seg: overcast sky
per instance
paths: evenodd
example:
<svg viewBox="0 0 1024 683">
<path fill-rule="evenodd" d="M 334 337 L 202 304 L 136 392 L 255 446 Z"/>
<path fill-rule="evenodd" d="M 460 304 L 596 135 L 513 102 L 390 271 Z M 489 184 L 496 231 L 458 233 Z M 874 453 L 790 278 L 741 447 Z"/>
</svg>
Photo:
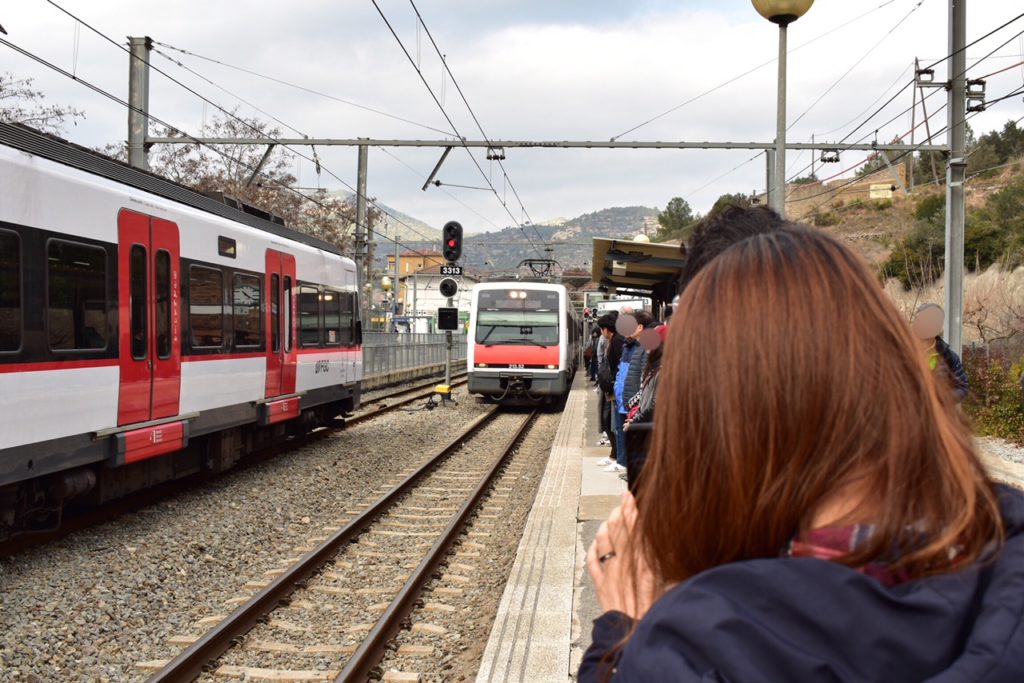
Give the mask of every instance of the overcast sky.
<svg viewBox="0 0 1024 683">
<path fill-rule="evenodd" d="M 417 5 L 489 139 L 606 140 L 775 57 L 778 31 L 755 12 L 748 0 L 417 0 Z M 452 130 L 370 0 L 213 1 L 209 0 L 60 0 L 59 4 L 116 40 L 139 35 L 442 130 Z M 792 122 L 859 61 L 858 65 L 790 129 L 790 141 L 837 140 L 853 130 L 881 102 L 911 78 L 913 57 L 934 61 L 947 55 L 947 0 L 818 0 L 807 15 L 790 27 L 789 118 Z M 542 221 L 620 205 L 664 206 L 673 195 L 686 197 L 697 211 L 706 211 L 721 193 L 764 190 L 763 156 L 710 183 L 756 154 L 749 151 L 508 150 L 505 165 L 528 213 L 506 192 L 514 219 Z M 438 138 L 439 133 L 161 48 L 197 72 L 306 135 L 317 137 Z M 621 139 L 769 141 L 774 137 L 776 66 L 771 64 L 628 134 Z M 440 152 L 435 149 L 372 150 L 369 163 L 369 193 L 387 204 L 436 225 L 458 218 L 469 231 L 492 230 L 514 222 L 492 193 L 469 189 L 449 189 L 467 208 L 440 189 L 419 190 Z M 127 55 L 83 27 L 76 33 L 76 23 L 45 0 L 3 2 L 0 18 L 10 41 L 123 98 L 127 92 Z M 74 142 L 95 146 L 126 138 L 126 110 L 0 45 L 0 70 L 34 78 L 51 102 L 75 104 L 88 116 L 65 134 Z M 481 137 L 450 81 L 442 80 L 440 63 L 407 0 L 377 0 L 438 97 L 463 137 Z M 216 110 L 156 73 L 151 86 L 152 113 L 186 131 L 195 132 Z M 1024 61 L 1024 18 L 968 50 L 970 66 L 1008 39 L 1007 45 L 968 72 L 974 78 Z M 971 0 L 968 11 L 968 42 L 1021 13 L 1019 2 Z M 156 54 L 152 62 L 217 103 L 249 115 L 263 115 Z M 438 177 L 444 182 L 482 187 L 487 184 L 464 150 L 454 150 Z M 972 127 L 981 133 L 1024 115 L 1019 95 L 972 119 Z M 351 148 L 318 149 L 323 165 L 354 186 L 357 153 Z M 989 98 L 1001 96 L 1024 85 L 1024 65 L 988 78 Z M 911 106 L 910 89 L 852 138 L 873 137 L 875 128 Z M 883 142 L 911 129 L 909 112 L 877 132 Z M 311 163 L 296 162 L 301 184 L 314 187 L 318 180 Z M 500 194 L 505 195 L 500 169 L 476 155 Z M 841 162 L 818 174 L 831 175 L 864 157 L 845 152 Z M 806 168 L 810 154 L 789 154 L 790 172 Z M 930 113 L 940 108 L 946 95 L 938 91 L 928 102 Z M 333 190 L 342 185 L 325 174 L 318 182 Z M 932 118 L 933 129 L 945 126 L 945 111 Z M 937 68 L 937 79 L 945 78 L 945 63 Z"/>
</svg>

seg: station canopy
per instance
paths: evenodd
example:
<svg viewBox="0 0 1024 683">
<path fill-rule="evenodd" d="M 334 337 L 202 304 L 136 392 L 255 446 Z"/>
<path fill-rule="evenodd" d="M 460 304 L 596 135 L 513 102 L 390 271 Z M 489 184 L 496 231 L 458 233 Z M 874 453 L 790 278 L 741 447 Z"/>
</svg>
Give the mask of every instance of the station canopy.
<svg viewBox="0 0 1024 683">
<path fill-rule="evenodd" d="M 598 238 L 593 238 L 592 280 L 599 284 L 601 291 L 614 294 L 648 297 L 655 301 L 666 304 L 671 302 L 676 293 L 676 282 L 686 259 L 678 244 L 669 244 Z"/>
</svg>

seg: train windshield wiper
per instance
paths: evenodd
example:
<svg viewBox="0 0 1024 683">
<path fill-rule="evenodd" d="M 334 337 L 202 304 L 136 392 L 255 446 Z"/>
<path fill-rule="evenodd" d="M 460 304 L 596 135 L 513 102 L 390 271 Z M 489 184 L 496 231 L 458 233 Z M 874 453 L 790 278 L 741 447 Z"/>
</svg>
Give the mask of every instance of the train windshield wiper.
<svg viewBox="0 0 1024 683">
<path fill-rule="evenodd" d="M 519 344 L 524 345 L 534 345 L 543 348 L 547 348 L 551 345 L 545 344 L 531 339 L 522 338 L 518 339 L 512 339 L 499 342 L 494 342 L 484 345 L 488 347 L 501 344 L 502 345 L 515 345 Z"/>
</svg>

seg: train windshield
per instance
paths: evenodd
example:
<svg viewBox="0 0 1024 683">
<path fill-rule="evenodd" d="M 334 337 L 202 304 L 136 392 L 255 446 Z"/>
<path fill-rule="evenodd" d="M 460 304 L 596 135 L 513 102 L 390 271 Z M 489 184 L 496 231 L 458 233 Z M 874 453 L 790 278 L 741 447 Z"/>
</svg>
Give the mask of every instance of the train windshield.
<svg viewBox="0 0 1024 683">
<path fill-rule="evenodd" d="M 559 342 L 559 292 L 528 290 L 486 290 L 479 293 L 476 323 L 476 343 L 485 345 L 514 344 L 545 346 L 556 346 Z"/>
</svg>

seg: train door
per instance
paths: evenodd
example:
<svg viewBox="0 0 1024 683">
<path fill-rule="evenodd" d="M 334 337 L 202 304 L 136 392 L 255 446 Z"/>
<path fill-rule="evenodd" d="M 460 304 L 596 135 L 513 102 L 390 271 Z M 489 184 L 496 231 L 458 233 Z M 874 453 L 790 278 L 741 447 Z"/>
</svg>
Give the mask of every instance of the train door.
<svg viewBox="0 0 1024 683">
<path fill-rule="evenodd" d="M 297 354 L 294 343 L 294 322 L 293 309 L 296 267 L 295 257 L 269 248 L 266 252 L 265 324 L 267 356 L 265 398 L 293 394 L 296 387 Z"/>
<path fill-rule="evenodd" d="M 118 410 L 118 426 L 176 416 L 179 410 L 181 375 L 181 343 L 179 231 L 175 223 L 123 209 L 118 216 L 119 243 L 118 258 L 120 380 Z"/>
</svg>

